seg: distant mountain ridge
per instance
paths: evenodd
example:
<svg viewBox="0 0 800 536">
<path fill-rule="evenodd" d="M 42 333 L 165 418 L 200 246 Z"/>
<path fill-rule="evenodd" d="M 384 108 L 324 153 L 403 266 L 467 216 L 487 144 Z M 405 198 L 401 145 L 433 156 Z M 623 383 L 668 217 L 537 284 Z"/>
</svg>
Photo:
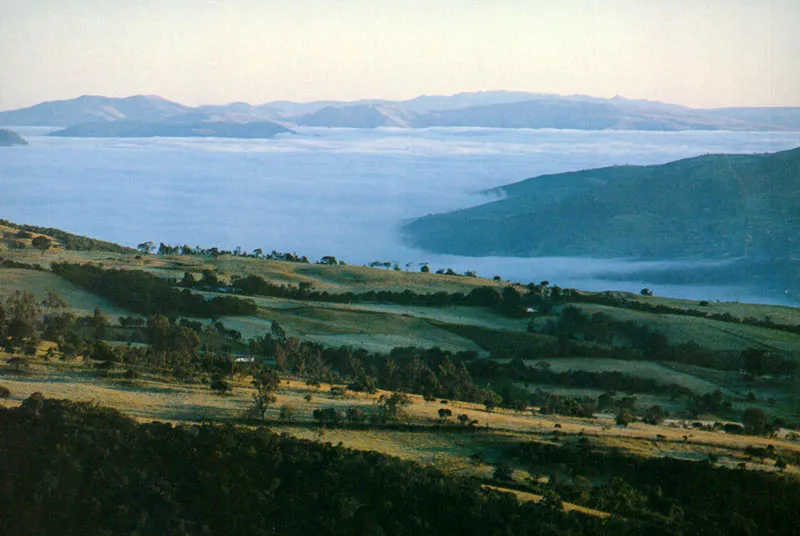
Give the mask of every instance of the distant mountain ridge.
<svg viewBox="0 0 800 536">
<path fill-rule="evenodd" d="M 84 96 L 75 99 L 46 102 L 22 109 L 0 112 L 0 125 L 19 126 L 71 126 L 119 121 L 150 123 L 184 124 L 198 121 L 237 124 L 272 121 L 287 127 L 298 126 L 364 128 L 394 127 L 411 128 L 446 127 L 537 128 L 596 130 L 752 130 L 759 131 L 782 130 L 800 130 L 800 107 L 759 107 L 699 109 L 653 101 L 627 99 L 619 96 L 609 99 L 578 95 L 561 95 L 506 91 L 487 91 L 446 96 L 422 96 L 402 101 L 367 99 L 356 101 L 318 101 L 303 103 L 287 101 L 273 101 L 258 105 L 239 102 L 223 105 L 187 106 L 155 96 L 135 96 L 124 98 Z"/>
<path fill-rule="evenodd" d="M 19 126 L 70 126 L 75 124 L 110 121 L 125 119 L 147 122 L 154 121 L 189 111 L 192 108 L 155 96 L 138 95 L 125 98 L 114 98 L 84 95 L 75 99 L 45 102 L 23 109 L 0 112 L 0 124 Z"/>
<path fill-rule="evenodd" d="M 503 199 L 463 210 L 423 217 L 406 225 L 403 230 L 411 245 L 437 253 L 473 256 L 582 257 L 661 259 L 724 259 L 741 258 L 781 260 L 797 269 L 800 258 L 800 148 L 771 154 L 749 155 L 706 155 L 654 166 L 618 166 L 542 176 L 494 189 L 491 193 L 504 195 Z"/>
</svg>

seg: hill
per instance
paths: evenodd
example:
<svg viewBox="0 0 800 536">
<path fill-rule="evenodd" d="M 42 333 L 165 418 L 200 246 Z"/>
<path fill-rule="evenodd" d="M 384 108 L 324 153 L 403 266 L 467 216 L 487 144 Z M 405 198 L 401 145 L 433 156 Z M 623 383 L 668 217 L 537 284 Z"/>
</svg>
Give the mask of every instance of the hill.
<svg viewBox="0 0 800 536">
<path fill-rule="evenodd" d="M 490 193 L 505 196 L 502 200 L 454 212 L 423 217 L 408 224 L 404 230 L 410 242 L 429 251 L 463 255 L 632 257 L 646 259 L 711 258 L 791 259 L 800 255 L 800 182 L 800 148 L 772 154 L 752 155 L 707 155 L 654 166 L 619 166 L 542 176 L 498 188 Z"/>
<path fill-rule="evenodd" d="M 663 131 L 686 130 L 760 130 L 772 128 L 722 117 L 716 118 L 691 109 L 643 101 L 634 101 L 620 98 L 610 99 L 598 99 L 543 96 L 534 100 L 434 111 L 428 113 L 416 119 L 415 126 L 420 127 L 445 126 L 507 128 L 545 128 L 591 130 L 656 130 Z M 776 127 L 780 131 L 786 127 Z"/>
<path fill-rule="evenodd" d="M 28 143 L 25 139 L 15 132 L 7 129 L 0 129 L 0 147 L 10 146 L 15 145 L 27 145 Z"/>
<path fill-rule="evenodd" d="M 301 256 L 170 246 L 114 249 L 80 236 L 83 249 L 40 248 L 41 241 L 73 236 L 58 230 L 0 222 L 0 457 L 0 471 L 11 486 L 0 487 L 0 524 L 20 534 L 167 533 L 223 533 L 230 528 L 286 533 L 445 534 L 451 532 L 581 534 L 732 534 L 745 526 L 762 535 L 796 533 L 800 444 L 796 371 L 800 362 L 800 309 L 787 307 L 699 302 L 616 292 L 589 293 L 542 283 L 524 285 L 444 272 L 406 272 L 331 262 L 310 263 Z M 187 304 L 250 303 L 223 313 L 175 305 L 178 297 Z"/>
<path fill-rule="evenodd" d="M 766 125 L 774 125 L 794 130 L 800 129 L 800 107 L 740 107 L 738 108 L 725 108 L 704 110 L 703 112 L 715 117 L 721 117 L 743 121 L 748 123 Z"/>
<path fill-rule="evenodd" d="M 450 127 L 529 128 L 644 130 L 796 130 L 800 129 L 800 107 L 770 108 L 730 108 L 705 110 L 653 101 L 627 99 L 619 96 L 609 99 L 578 95 L 559 95 L 509 91 L 483 91 L 445 96 L 424 95 L 406 100 L 363 99 L 355 101 L 336 101 L 330 100 L 306 102 L 274 101 L 255 106 L 243 102 L 189 107 L 155 96 L 134 96 L 126 98 L 83 96 L 75 99 L 47 102 L 23 109 L 0 112 L 0 124 L 27 126 L 69 126 L 122 120 L 137 123 L 157 123 L 168 118 L 171 123 L 191 123 L 201 116 L 206 120 L 239 123 L 277 121 L 287 125 L 291 124 L 324 127 L 369 128 L 390 126 L 411 128 Z"/>
<path fill-rule="evenodd" d="M 400 107 L 384 105 L 365 104 L 339 107 L 328 106 L 312 113 L 295 117 L 290 119 L 298 125 L 311 126 L 359 128 L 374 128 L 387 126 L 402 127 L 407 127 L 413 124 L 415 114 Z"/>
<path fill-rule="evenodd" d="M 79 124 L 51 133 L 50 136 L 67 137 L 205 137 L 258 139 L 262 138 L 271 138 L 278 134 L 291 132 L 290 130 L 276 123 L 265 121 L 242 123 L 232 122 L 223 120 L 205 121 L 192 121 L 193 117 L 178 116 L 177 120 L 173 118 L 166 119 L 159 122 L 149 123 L 120 120 L 108 122 Z"/>
<path fill-rule="evenodd" d="M 146 122 L 156 121 L 172 115 L 183 113 L 191 108 L 156 96 L 137 95 L 125 98 L 116 98 L 85 95 L 74 99 L 45 102 L 23 109 L 0 112 L 0 124 L 23 126 L 68 126 L 82 123 L 103 122 L 123 119 Z"/>
</svg>

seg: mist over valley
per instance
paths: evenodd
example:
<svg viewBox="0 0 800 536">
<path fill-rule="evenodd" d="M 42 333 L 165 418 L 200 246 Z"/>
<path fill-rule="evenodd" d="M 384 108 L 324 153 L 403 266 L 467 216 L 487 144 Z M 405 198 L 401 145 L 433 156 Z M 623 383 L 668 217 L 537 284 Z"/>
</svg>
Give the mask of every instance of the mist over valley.
<svg viewBox="0 0 800 536">
<path fill-rule="evenodd" d="M 618 289 L 636 291 L 648 285 L 661 295 L 710 299 L 795 303 L 798 295 L 765 277 L 755 287 L 743 283 L 734 258 L 718 260 L 730 268 L 716 271 L 717 261 L 639 262 L 635 259 L 537 258 L 444 255 L 408 246 L 398 233 L 401 226 L 421 216 L 477 206 L 493 199 L 479 192 L 540 175 L 625 164 L 650 165 L 708 153 L 765 153 L 800 146 L 800 132 L 683 131 L 679 132 L 604 131 L 461 128 L 385 128 L 363 129 L 301 127 L 270 140 L 167 138 L 53 138 L 48 127 L 14 127 L 31 145 L 4 153 L 0 179 L 8 192 L 3 203 L 3 217 L 15 221 L 55 227 L 129 245 L 145 241 L 264 250 L 295 251 L 315 260 L 329 254 L 354 265 L 387 260 L 416 271 L 423 261 L 434 269 L 451 267 L 460 274 L 470 269 L 485 277 L 499 276 L 521 282 L 549 280 L 562 286 L 595 290 Z"/>
</svg>

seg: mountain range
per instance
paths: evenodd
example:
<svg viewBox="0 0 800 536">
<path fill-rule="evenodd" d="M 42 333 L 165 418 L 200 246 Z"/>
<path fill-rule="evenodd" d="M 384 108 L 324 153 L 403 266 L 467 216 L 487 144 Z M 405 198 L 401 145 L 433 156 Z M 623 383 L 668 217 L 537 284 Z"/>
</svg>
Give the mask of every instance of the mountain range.
<svg viewBox="0 0 800 536">
<path fill-rule="evenodd" d="M 484 192 L 500 199 L 479 206 L 418 219 L 404 226 L 405 236 L 412 245 L 437 253 L 473 256 L 572 257 L 663 259 L 721 259 L 784 260 L 797 271 L 800 247 L 800 148 L 776 153 L 751 155 L 706 155 L 653 166 L 617 166 L 536 177 Z"/>
<path fill-rule="evenodd" d="M 541 128 L 596 130 L 610 129 L 615 130 L 800 130 L 800 107 L 763 107 L 699 109 L 653 101 L 624 99 L 620 96 L 609 99 L 577 95 L 564 96 L 526 92 L 487 91 L 446 96 L 422 96 L 402 101 L 381 100 L 292 102 L 274 101 L 258 105 L 239 102 L 223 105 L 187 106 L 158 97 L 140 95 L 124 98 L 84 96 L 75 99 L 45 102 L 26 108 L 0 112 L 0 125 L 69 127 L 90 124 L 95 126 L 69 130 L 58 135 L 82 136 L 87 132 L 136 130 L 130 125 L 160 125 L 148 129 L 154 132 L 167 130 L 164 125 L 192 125 L 195 130 L 214 124 L 214 129 L 221 130 L 220 124 L 275 123 L 288 128 L 297 126 L 366 128 L 389 127 L 411 128 L 446 127 Z M 118 121 L 126 122 L 113 128 L 97 126 Z"/>
</svg>

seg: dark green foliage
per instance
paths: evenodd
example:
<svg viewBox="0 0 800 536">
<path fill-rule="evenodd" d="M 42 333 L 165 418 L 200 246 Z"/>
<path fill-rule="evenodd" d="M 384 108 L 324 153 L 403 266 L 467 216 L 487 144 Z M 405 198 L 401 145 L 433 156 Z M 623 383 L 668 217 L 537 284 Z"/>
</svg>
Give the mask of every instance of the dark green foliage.
<svg viewBox="0 0 800 536">
<path fill-rule="evenodd" d="M 635 310 L 656 314 L 667 314 L 705 318 L 722 322 L 733 323 L 740 323 L 800 334 L 800 324 L 780 324 L 767 317 L 761 319 L 752 317 L 743 318 L 734 316 L 729 313 L 716 313 L 690 308 L 672 306 L 661 303 L 651 303 L 633 299 L 629 299 L 612 292 L 604 292 L 600 293 L 585 293 L 577 294 L 567 297 L 568 301 L 579 303 L 591 303 Z M 707 307 L 711 304 L 707 301 L 701 301 L 697 304 L 702 307 Z M 743 353 L 751 351 L 746 349 Z"/>
<path fill-rule="evenodd" d="M 614 450 L 596 450 L 591 447 L 559 447 L 535 443 L 524 443 L 506 455 L 516 457 L 524 464 L 569 467 L 572 473 L 603 483 L 587 491 L 584 486 L 566 485 L 561 488 L 565 499 L 641 521 L 642 534 L 674 535 L 703 534 L 752 534 L 776 536 L 800 534 L 800 511 L 796 507 L 796 498 L 800 492 L 800 481 L 768 473 L 716 467 L 709 463 L 662 458 L 633 457 Z"/>
<path fill-rule="evenodd" d="M 226 381 L 219 377 L 215 377 L 209 385 L 210 389 L 215 392 L 221 395 L 225 395 L 232 391 L 230 384 Z"/>
<path fill-rule="evenodd" d="M 274 370 L 266 367 L 263 367 L 253 374 L 253 379 L 252 384 L 256 388 L 256 392 L 253 396 L 253 404 L 249 411 L 249 417 L 256 418 L 262 420 L 266 418 L 265 414 L 268 408 L 271 404 L 275 403 L 277 399 L 274 395 L 280 384 L 280 378 Z"/>
<path fill-rule="evenodd" d="M 627 426 L 632 421 L 632 417 L 631 413 L 629 409 L 622 407 L 617 414 L 615 421 L 618 426 Z"/>
<path fill-rule="evenodd" d="M 493 360 L 473 360 L 469 366 L 470 372 L 475 376 L 490 379 L 508 378 L 520 382 L 543 384 L 615 391 L 642 393 L 661 393 L 677 395 L 691 395 L 692 391 L 682 386 L 676 384 L 662 383 L 649 378 L 644 378 L 616 371 L 606 371 L 598 372 L 578 370 L 571 370 L 556 372 L 551 371 L 549 367 L 533 366 L 528 366 L 519 358 L 514 358 L 509 363 L 500 364 Z"/>
<path fill-rule="evenodd" d="M 108 270 L 86 264 L 54 263 L 52 267 L 53 272 L 74 284 L 106 298 L 120 307 L 145 315 L 154 314 L 173 316 L 181 315 L 214 318 L 230 315 L 250 315 L 255 313 L 256 307 L 252 301 L 226 296 L 206 300 L 200 295 L 187 290 L 181 291 L 173 287 L 171 282 L 143 271 L 131 270 Z"/>
<path fill-rule="evenodd" d="M 27 347 L 37 347 L 39 340 L 38 332 L 42 325 L 42 310 L 34 295 L 27 291 L 16 291 L 6 299 L 4 307 L 0 305 L 0 346 L 8 350 L 21 349 Z"/>
<path fill-rule="evenodd" d="M 664 422 L 665 416 L 665 412 L 663 408 L 659 405 L 654 405 L 646 410 L 644 417 L 644 422 L 648 424 L 654 425 L 658 425 Z"/>
<path fill-rule="evenodd" d="M 440 472 L 373 453 L 357 452 L 252 430 L 223 426 L 174 427 L 164 423 L 137 424 L 114 411 L 85 404 L 30 397 L 20 408 L 0 411 L 0 512 L 0 533 L 21 536 L 128 534 L 162 534 L 333 535 L 372 534 L 428 536 L 453 534 L 516 535 L 602 534 L 601 523 L 593 518 L 570 516 L 531 504 L 519 506 L 512 496 L 482 490 L 477 482 L 443 476 Z M 613 534 L 634 534 L 633 528 L 620 525 Z"/>
<path fill-rule="evenodd" d="M 50 239 L 44 236 L 38 236 L 32 239 L 31 245 L 35 248 L 38 249 L 43 253 L 53 245 Z"/>
<path fill-rule="evenodd" d="M 765 412 L 759 408 L 746 408 L 741 418 L 745 428 L 745 433 L 752 435 L 762 435 L 766 429 L 768 421 Z"/>
<path fill-rule="evenodd" d="M 796 207 L 800 205 L 800 190 L 796 186 L 796 178 L 800 172 L 800 149 L 771 154 L 751 155 L 706 155 L 655 166 L 617 166 L 538 177 L 502 187 L 504 199 L 468 209 L 423 217 L 407 225 L 405 230 L 414 244 L 428 251 L 471 256 L 517 256 L 632 257 L 658 259 L 694 257 L 714 258 L 755 257 L 782 259 L 798 255 Z"/>
</svg>

